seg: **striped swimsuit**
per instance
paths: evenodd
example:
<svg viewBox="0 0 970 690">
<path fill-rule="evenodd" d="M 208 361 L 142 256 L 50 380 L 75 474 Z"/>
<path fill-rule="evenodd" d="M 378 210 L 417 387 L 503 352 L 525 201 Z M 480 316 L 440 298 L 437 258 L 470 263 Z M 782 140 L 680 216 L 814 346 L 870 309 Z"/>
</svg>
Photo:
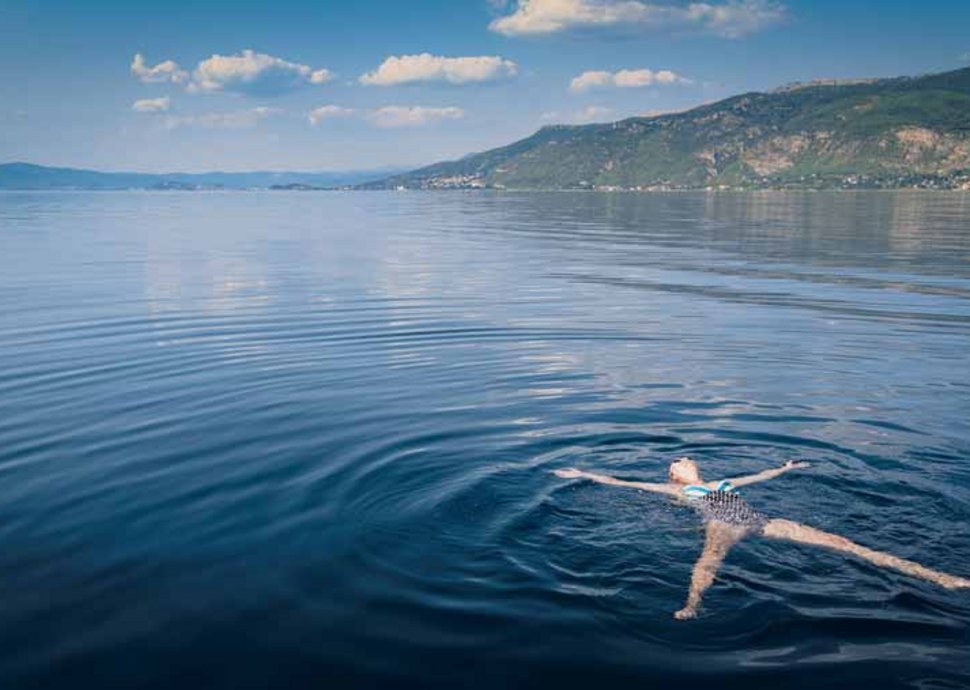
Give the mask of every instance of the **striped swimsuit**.
<svg viewBox="0 0 970 690">
<path fill-rule="evenodd" d="M 735 493 L 734 487 L 725 479 L 713 490 L 701 485 L 689 485 L 684 487 L 683 491 L 687 498 L 696 504 L 705 522 L 715 521 L 732 525 L 761 529 L 768 520 L 766 516 L 750 507 L 739 494 Z"/>
</svg>

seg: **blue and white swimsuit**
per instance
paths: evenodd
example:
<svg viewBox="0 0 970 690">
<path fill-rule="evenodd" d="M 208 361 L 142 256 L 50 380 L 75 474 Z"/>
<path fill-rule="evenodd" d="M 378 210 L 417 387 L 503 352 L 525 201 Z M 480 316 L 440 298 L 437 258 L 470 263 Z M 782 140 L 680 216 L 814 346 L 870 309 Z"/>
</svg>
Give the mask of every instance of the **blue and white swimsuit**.
<svg viewBox="0 0 970 690">
<path fill-rule="evenodd" d="M 767 521 L 767 517 L 750 507 L 727 480 L 723 480 L 715 490 L 701 485 L 688 485 L 683 488 L 683 493 L 691 502 L 696 504 L 705 522 L 715 521 L 733 525 L 761 529 Z"/>
</svg>

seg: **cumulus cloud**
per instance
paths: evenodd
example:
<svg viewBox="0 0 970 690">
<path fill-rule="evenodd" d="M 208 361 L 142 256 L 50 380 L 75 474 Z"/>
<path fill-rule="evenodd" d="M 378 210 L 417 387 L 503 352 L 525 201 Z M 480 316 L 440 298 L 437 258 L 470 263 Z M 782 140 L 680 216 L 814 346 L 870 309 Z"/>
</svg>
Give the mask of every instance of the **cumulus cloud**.
<svg viewBox="0 0 970 690">
<path fill-rule="evenodd" d="M 641 0 L 518 0 L 513 12 L 492 21 L 489 28 L 493 31 L 510 36 L 548 34 L 573 30 L 631 29 L 652 30 L 672 29 L 699 30 L 733 38 L 745 35 L 781 21 L 785 15 L 785 6 L 772 0 L 727 0 L 721 3 L 695 2 L 685 5 L 657 4 Z"/>
<path fill-rule="evenodd" d="M 307 65 L 290 62 L 279 58 L 247 49 L 236 55 L 225 56 L 216 54 L 198 64 L 193 73 L 188 89 L 194 92 L 231 92 L 256 96 L 275 96 L 301 88 L 309 84 L 322 84 L 333 79 L 332 73 L 325 69 L 314 69 Z"/>
<path fill-rule="evenodd" d="M 608 121 L 614 115 L 614 111 L 610 108 L 596 105 L 590 105 L 578 111 L 565 113 L 558 111 L 552 111 L 544 113 L 540 116 L 540 120 L 544 122 L 564 124 L 585 124 L 596 122 Z"/>
<path fill-rule="evenodd" d="M 781 22 L 785 17 L 785 6 L 768 0 L 740 0 L 715 5 L 704 2 L 690 4 L 687 8 L 686 20 L 690 23 L 703 28 L 716 34 L 730 38 L 735 38 L 755 32 L 765 27 Z"/>
<path fill-rule="evenodd" d="M 512 77 L 517 74 L 517 66 L 515 62 L 496 56 L 444 57 L 424 53 L 415 55 L 390 56 L 375 70 L 362 75 L 359 79 L 360 83 L 366 85 L 387 86 L 421 82 L 443 82 L 459 85 L 468 83 L 493 81 Z"/>
<path fill-rule="evenodd" d="M 146 113 L 161 112 L 167 111 L 170 106 L 170 98 L 167 96 L 157 98 L 136 100 L 131 107 L 133 111 Z"/>
<path fill-rule="evenodd" d="M 609 87 L 628 88 L 638 88 L 657 84 L 664 85 L 690 82 L 671 70 L 663 70 L 655 71 L 648 69 L 641 69 L 631 70 L 625 69 L 612 73 L 605 71 L 586 71 L 571 80 L 570 90 L 575 93 L 580 93 L 592 89 Z"/>
<path fill-rule="evenodd" d="M 144 83 L 163 83 L 167 82 L 182 83 L 189 78 L 188 72 L 181 69 L 177 63 L 171 60 L 166 60 L 150 67 L 146 63 L 144 57 L 141 53 L 135 53 L 130 68 L 130 73 Z"/>
<path fill-rule="evenodd" d="M 613 85 L 613 76 L 610 72 L 604 71 L 586 71 L 571 80 L 570 86 L 570 90 L 577 93 L 595 88 L 601 88 Z"/>
<path fill-rule="evenodd" d="M 347 108 L 335 105 L 326 105 L 316 108 L 310 112 L 308 117 L 311 124 L 315 126 L 321 122 L 328 119 L 351 116 L 357 112 L 353 109 Z"/>
<path fill-rule="evenodd" d="M 368 112 L 368 118 L 374 125 L 384 128 L 411 127 L 422 126 L 441 121 L 462 119 L 466 112 L 460 108 L 454 107 L 395 106 L 386 106 Z"/>
<path fill-rule="evenodd" d="M 170 129 L 186 126 L 209 128 L 244 129 L 254 127 L 265 119 L 281 114 L 282 110 L 278 108 L 264 107 L 257 107 L 252 109 L 215 113 L 207 113 L 183 116 L 171 116 L 165 119 L 165 126 Z"/>
</svg>

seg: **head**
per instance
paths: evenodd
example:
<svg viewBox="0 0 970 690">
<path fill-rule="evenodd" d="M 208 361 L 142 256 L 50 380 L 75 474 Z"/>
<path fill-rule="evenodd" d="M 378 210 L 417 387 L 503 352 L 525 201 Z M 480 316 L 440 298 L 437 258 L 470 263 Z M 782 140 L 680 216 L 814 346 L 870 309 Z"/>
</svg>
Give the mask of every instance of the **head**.
<svg viewBox="0 0 970 690">
<path fill-rule="evenodd" d="M 669 478 L 671 482 L 684 485 L 693 484 L 699 484 L 703 482 L 698 466 L 693 460 L 687 457 L 682 457 L 673 462 L 669 467 Z"/>
</svg>

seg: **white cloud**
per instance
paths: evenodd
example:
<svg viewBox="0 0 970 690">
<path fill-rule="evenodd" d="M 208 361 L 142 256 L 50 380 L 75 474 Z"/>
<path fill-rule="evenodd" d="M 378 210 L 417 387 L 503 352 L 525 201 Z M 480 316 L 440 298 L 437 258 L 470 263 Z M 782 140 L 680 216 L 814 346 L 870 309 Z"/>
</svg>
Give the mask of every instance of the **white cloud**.
<svg viewBox="0 0 970 690">
<path fill-rule="evenodd" d="M 618 29 L 628 30 L 693 29 L 733 38 L 753 32 L 783 20 L 786 8 L 773 0 L 728 0 L 719 4 L 704 2 L 694 2 L 684 6 L 651 3 L 641 0 L 519 0 L 513 12 L 492 21 L 489 27 L 492 31 L 511 36 L 547 34 L 572 30 Z"/>
<path fill-rule="evenodd" d="M 144 83 L 163 83 L 167 82 L 178 83 L 186 81 L 189 77 L 188 73 L 180 68 L 178 64 L 171 60 L 166 60 L 150 67 L 146 65 L 144 57 L 141 53 L 135 53 L 130 68 L 130 73 Z"/>
<path fill-rule="evenodd" d="M 767 26 L 780 22 L 785 16 L 785 6 L 769 0 L 735 0 L 716 5 L 703 2 L 690 4 L 687 9 L 687 17 L 688 21 L 716 34 L 730 38 L 735 38 L 755 32 Z"/>
<path fill-rule="evenodd" d="M 450 58 L 423 53 L 415 55 L 390 56 L 375 70 L 362 75 L 359 79 L 360 83 L 366 85 L 387 86 L 420 82 L 430 82 L 438 81 L 461 85 L 469 83 L 493 81 L 517 75 L 517 64 L 497 56 L 458 57 Z"/>
<path fill-rule="evenodd" d="M 442 121 L 463 119 L 466 111 L 457 107 L 395 106 L 386 106 L 370 110 L 362 111 L 335 105 L 326 105 L 315 109 L 309 113 L 309 121 L 314 126 L 328 119 L 351 117 L 360 115 L 377 127 L 386 128 L 416 127 L 423 126 Z"/>
<path fill-rule="evenodd" d="M 281 114 L 282 110 L 278 108 L 264 107 L 259 107 L 250 109 L 217 113 L 206 113 L 197 115 L 179 116 L 171 116 L 165 119 L 165 126 L 170 129 L 186 126 L 210 128 L 244 129 L 254 127 L 263 120 Z"/>
<path fill-rule="evenodd" d="M 650 118 L 685 112 L 695 106 L 691 106 L 686 108 L 665 108 L 651 109 L 641 113 L 642 117 Z"/>
<path fill-rule="evenodd" d="M 649 69 L 643 69 L 631 70 L 625 69 L 612 73 L 605 71 L 586 71 L 571 80 L 570 90 L 575 93 L 580 93 L 591 89 L 608 87 L 629 88 L 638 88 L 656 84 L 665 85 L 681 83 L 688 83 L 690 81 L 669 70 L 654 71 Z"/>
<path fill-rule="evenodd" d="M 613 76 L 610 72 L 604 71 L 586 71 L 571 80 L 570 86 L 570 90 L 577 93 L 591 89 L 600 87 L 600 88 L 613 85 Z"/>
<path fill-rule="evenodd" d="M 672 71 L 666 70 L 652 71 L 648 69 L 641 69 L 637 70 L 620 70 L 614 74 L 614 81 L 617 86 L 623 88 L 633 88 L 651 85 L 652 84 L 660 84 L 664 85 L 668 84 L 683 83 L 689 81 Z"/>
<path fill-rule="evenodd" d="M 610 108 L 596 105 L 590 105 L 578 111 L 570 113 L 565 113 L 558 111 L 552 111 L 544 113 L 539 117 L 541 121 L 546 122 L 564 124 L 585 124 L 596 122 L 609 121 L 615 112 Z"/>
<path fill-rule="evenodd" d="M 147 113 L 168 111 L 170 104 L 170 98 L 167 96 L 157 98 L 136 100 L 132 106 L 132 111 Z"/>
<path fill-rule="evenodd" d="M 394 106 L 386 106 L 368 112 L 368 118 L 374 125 L 384 128 L 409 127 L 421 126 L 441 121 L 462 119 L 466 113 L 461 108 L 453 107 Z"/>
<path fill-rule="evenodd" d="M 335 105 L 326 105 L 317 108 L 311 111 L 308 116 L 310 123 L 314 126 L 327 119 L 351 116 L 357 112 L 353 109 L 347 108 Z"/>
<path fill-rule="evenodd" d="M 314 70 L 310 66 L 289 62 L 280 58 L 256 52 L 247 49 L 236 55 L 224 56 L 216 54 L 198 64 L 193 74 L 193 78 L 188 90 L 195 92 L 210 92 L 225 91 L 257 96 L 276 96 L 312 84 L 322 84 L 334 78 L 332 73 L 325 69 Z"/>
</svg>

